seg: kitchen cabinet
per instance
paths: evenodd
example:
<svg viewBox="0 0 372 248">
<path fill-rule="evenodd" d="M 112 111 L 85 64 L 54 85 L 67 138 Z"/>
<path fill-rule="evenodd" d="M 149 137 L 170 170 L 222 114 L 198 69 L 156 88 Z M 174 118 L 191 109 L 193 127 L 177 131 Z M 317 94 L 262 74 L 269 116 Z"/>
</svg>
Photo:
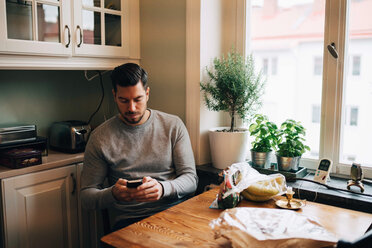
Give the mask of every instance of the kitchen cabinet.
<svg viewBox="0 0 372 248">
<path fill-rule="evenodd" d="M 139 60 L 139 0 L 44 0 L 29 1 L 25 0 L 6 0 L 0 2 L 0 54 L 0 68 L 21 69 L 111 69 L 122 61 Z"/>
<path fill-rule="evenodd" d="M 11 177 L 1 180 L 2 191 L 3 223 L 4 241 L 5 247 L 78 247 L 82 245 L 79 242 L 79 220 L 78 197 L 77 164 L 66 166 L 18 176 Z"/>
<path fill-rule="evenodd" d="M 103 227 L 101 211 L 97 210 L 87 210 L 81 207 L 80 193 L 80 189 L 78 192 L 78 198 L 79 220 L 79 225 L 80 247 L 83 248 L 97 248 L 101 247 L 100 244 L 100 237 L 103 236 Z M 80 179 L 83 167 L 83 163 L 79 163 L 77 166 L 77 175 L 78 179 Z M 80 180 L 77 180 L 77 186 L 79 190 L 81 186 L 80 184 Z"/>
</svg>

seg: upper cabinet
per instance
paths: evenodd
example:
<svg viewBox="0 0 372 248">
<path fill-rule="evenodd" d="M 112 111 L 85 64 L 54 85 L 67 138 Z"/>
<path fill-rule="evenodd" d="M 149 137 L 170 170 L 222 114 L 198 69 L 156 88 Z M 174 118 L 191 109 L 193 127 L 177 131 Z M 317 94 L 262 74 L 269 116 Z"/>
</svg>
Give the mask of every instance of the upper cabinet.
<svg viewBox="0 0 372 248">
<path fill-rule="evenodd" d="M 38 69 L 110 69 L 125 61 L 132 60 L 139 60 L 139 0 L 16 0 L 1 0 L 0 5 L 0 60 L 0 68 L 19 69 L 33 68 Z"/>
</svg>

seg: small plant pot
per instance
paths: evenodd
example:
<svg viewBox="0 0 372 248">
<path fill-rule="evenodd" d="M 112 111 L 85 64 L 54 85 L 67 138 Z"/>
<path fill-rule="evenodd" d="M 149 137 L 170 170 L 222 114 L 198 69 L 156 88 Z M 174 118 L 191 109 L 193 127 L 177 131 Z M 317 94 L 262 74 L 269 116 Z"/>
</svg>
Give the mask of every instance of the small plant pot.
<svg viewBox="0 0 372 248">
<path fill-rule="evenodd" d="M 260 152 L 252 151 L 251 149 L 251 157 L 252 165 L 256 167 L 265 168 L 270 168 L 271 162 L 272 151 L 268 152 Z"/>
<path fill-rule="evenodd" d="M 281 171 L 288 171 L 292 170 L 297 171 L 299 168 L 299 162 L 301 158 L 301 156 L 295 157 L 284 157 L 278 156 L 276 153 L 278 169 Z"/>
</svg>

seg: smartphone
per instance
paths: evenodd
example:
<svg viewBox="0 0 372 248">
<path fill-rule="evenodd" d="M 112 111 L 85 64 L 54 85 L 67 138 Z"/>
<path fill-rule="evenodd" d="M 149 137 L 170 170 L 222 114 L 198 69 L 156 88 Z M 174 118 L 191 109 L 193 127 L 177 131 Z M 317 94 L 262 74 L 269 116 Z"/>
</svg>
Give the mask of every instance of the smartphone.
<svg viewBox="0 0 372 248">
<path fill-rule="evenodd" d="M 128 180 L 127 183 L 127 187 L 130 188 L 136 188 L 142 184 L 142 179 L 139 179 L 135 180 Z"/>
</svg>

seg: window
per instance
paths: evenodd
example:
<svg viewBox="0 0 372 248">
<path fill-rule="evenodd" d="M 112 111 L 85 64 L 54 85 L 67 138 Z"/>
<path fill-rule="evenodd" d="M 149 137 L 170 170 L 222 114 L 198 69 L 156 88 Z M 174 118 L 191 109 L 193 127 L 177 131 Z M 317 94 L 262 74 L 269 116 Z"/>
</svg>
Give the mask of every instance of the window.
<svg viewBox="0 0 372 248">
<path fill-rule="evenodd" d="M 350 126 L 357 126 L 358 120 L 358 108 L 356 107 L 352 107 L 354 108 L 350 108 Z"/>
<path fill-rule="evenodd" d="M 268 75 L 269 63 L 268 59 L 266 58 L 264 58 L 263 61 L 262 72 L 264 75 Z"/>
<path fill-rule="evenodd" d="M 319 105 L 313 105 L 312 108 L 312 123 L 320 123 L 321 109 Z"/>
<path fill-rule="evenodd" d="M 277 75 L 277 58 L 275 57 L 274 56 L 271 60 L 272 64 L 271 65 L 271 75 Z"/>
<path fill-rule="evenodd" d="M 372 71 L 367 69 L 363 71 L 363 68 L 372 68 L 372 60 L 369 55 L 372 50 L 372 23 L 370 22 L 365 26 L 362 18 L 367 18 L 372 7 L 372 0 L 364 0 L 362 1 L 348 1 L 349 13 L 347 21 L 349 28 L 345 33 L 345 38 L 346 48 L 344 52 L 346 58 L 350 58 L 350 69 L 351 73 L 347 73 L 347 65 L 345 64 L 345 71 L 343 81 L 344 94 L 342 103 L 343 109 L 342 113 L 347 122 L 342 122 L 340 140 L 339 155 L 341 164 L 349 165 L 353 162 L 361 163 L 365 176 L 370 177 L 367 167 L 372 168 L 372 157 L 370 156 L 372 149 L 372 134 L 370 126 L 372 119 L 370 112 L 370 106 L 372 106 L 372 84 L 371 86 Z M 361 54 L 366 55 L 362 58 Z"/>
<path fill-rule="evenodd" d="M 268 53 L 273 54 L 280 62 L 281 74 L 286 76 L 275 78 L 275 84 L 270 84 L 269 77 L 261 113 L 268 115 L 269 119 L 279 125 L 286 119 L 290 118 L 300 122 L 306 127 L 306 144 L 310 146 L 311 151 L 303 155 L 302 164 L 310 168 L 315 168 L 320 157 L 326 157 L 332 159 L 334 164 L 332 172 L 349 175 L 351 162 L 361 163 L 365 177 L 372 178 L 372 134 L 370 126 L 372 122 L 372 116 L 369 112 L 372 105 L 372 70 L 362 68 L 372 68 L 372 56 L 364 56 L 362 61 L 360 54 L 368 55 L 372 49 L 372 22 L 367 22 L 372 8 L 372 0 L 324 0 L 284 1 L 253 0 L 248 2 L 247 29 L 247 51 L 253 54 L 254 58 L 267 58 Z M 336 59 L 324 48 L 333 42 L 339 55 Z M 269 108 L 267 104 L 276 105 L 275 113 Z M 350 63 L 350 70 L 346 67 Z M 354 76 L 358 76 L 357 83 Z M 316 74 L 320 77 L 311 77 Z M 365 70 L 365 75 L 361 75 Z"/>
<path fill-rule="evenodd" d="M 345 109 L 346 113 L 344 113 L 345 117 L 344 120 L 345 118 L 344 124 L 348 125 L 349 126 L 357 126 L 358 124 L 358 107 L 354 106 L 353 107 L 347 106 Z"/>
<path fill-rule="evenodd" d="M 360 66 L 361 60 L 360 56 L 353 56 L 352 59 L 352 75 L 355 76 L 359 76 L 360 74 Z"/>
<path fill-rule="evenodd" d="M 325 5 L 317 1 L 306 1 L 306 3 L 295 1 L 277 1 L 258 0 L 246 2 L 251 3 L 249 20 L 248 35 L 251 39 L 249 45 L 250 51 L 256 60 L 263 61 L 262 69 L 265 74 L 269 75 L 268 67 L 272 69 L 271 74 L 278 74 L 274 77 L 268 77 L 263 102 L 262 113 L 268 116 L 271 121 L 275 122 L 278 126 L 287 119 L 293 119 L 301 122 L 310 134 L 306 136 L 306 144 L 312 149 L 302 157 L 318 159 L 320 130 L 320 112 L 322 89 L 322 59 L 324 36 Z M 313 74 L 320 75 L 314 79 Z"/>
<path fill-rule="evenodd" d="M 276 75 L 277 73 L 277 58 L 275 57 L 270 58 L 272 59 L 268 58 L 263 58 L 262 61 L 262 73 L 267 76 L 270 75 Z M 272 70 L 269 70 L 270 69 Z"/>
<path fill-rule="evenodd" d="M 314 75 L 322 75 L 322 68 L 323 66 L 322 57 L 315 57 L 314 60 Z"/>
</svg>

